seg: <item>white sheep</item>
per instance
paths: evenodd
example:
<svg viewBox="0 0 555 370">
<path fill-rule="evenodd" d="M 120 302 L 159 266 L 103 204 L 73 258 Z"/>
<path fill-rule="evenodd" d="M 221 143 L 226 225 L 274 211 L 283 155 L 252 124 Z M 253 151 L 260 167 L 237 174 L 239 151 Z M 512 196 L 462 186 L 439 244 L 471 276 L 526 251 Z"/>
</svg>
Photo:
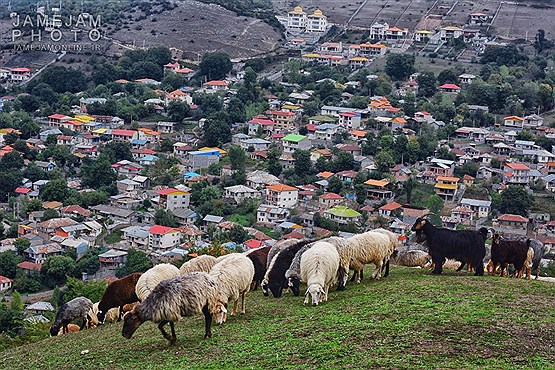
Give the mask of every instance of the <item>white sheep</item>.
<svg viewBox="0 0 555 370">
<path fill-rule="evenodd" d="M 210 309 L 213 314 L 217 324 L 225 323 L 227 316 L 227 306 L 229 301 L 233 301 L 233 308 L 231 315 L 237 314 L 237 308 L 239 297 L 242 299 L 241 314 L 245 313 L 246 294 L 249 290 L 255 273 L 252 261 L 247 257 L 241 254 L 233 254 L 219 262 L 213 267 L 209 273 L 210 277 L 215 281 L 216 287 L 216 299 Z"/>
<path fill-rule="evenodd" d="M 182 275 L 193 272 L 209 272 L 213 266 L 217 263 L 216 258 L 210 255 L 200 255 L 200 256 L 193 258 L 182 265 L 179 270 Z"/>
<path fill-rule="evenodd" d="M 356 235 L 346 239 L 347 243 L 339 250 L 342 262 L 340 269 L 340 289 L 344 288 L 347 281 L 349 267 L 354 269 L 361 270 L 363 266 L 370 263 L 374 263 L 376 267 L 372 274 L 372 278 L 379 279 L 381 276 L 382 266 L 388 261 L 397 245 L 390 236 L 382 232 L 370 231 Z M 361 277 L 359 274 L 357 283 L 360 283 Z M 345 264 L 348 259 L 350 261 L 349 265 Z"/>
<path fill-rule="evenodd" d="M 335 283 L 340 263 L 340 257 L 336 247 L 332 244 L 324 241 L 315 242 L 312 247 L 302 254 L 301 261 L 301 280 L 307 283 L 307 289 L 304 304 L 308 304 L 309 294 L 312 298 L 312 305 L 317 305 L 323 301 L 327 301 L 328 295 L 329 287 Z"/>
<path fill-rule="evenodd" d="M 396 256 L 392 258 L 393 263 L 400 266 L 417 267 L 423 267 L 427 265 L 431 260 L 431 256 L 427 252 L 420 250 L 412 250 L 408 251 L 399 252 Z"/>
<path fill-rule="evenodd" d="M 169 264 L 159 264 L 144 272 L 138 280 L 135 289 L 136 294 L 140 301 L 144 301 L 147 297 L 159 283 L 165 280 L 171 279 L 179 275 L 180 275 L 180 270 L 176 266 Z"/>
<path fill-rule="evenodd" d="M 104 323 L 115 323 L 119 319 L 120 315 L 120 311 L 119 307 L 115 307 L 108 310 L 106 314 L 104 319 Z M 94 327 L 99 325 L 99 320 L 97 315 L 99 310 L 98 308 L 99 302 L 95 302 L 89 313 L 90 320 L 89 324 Z"/>
</svg>

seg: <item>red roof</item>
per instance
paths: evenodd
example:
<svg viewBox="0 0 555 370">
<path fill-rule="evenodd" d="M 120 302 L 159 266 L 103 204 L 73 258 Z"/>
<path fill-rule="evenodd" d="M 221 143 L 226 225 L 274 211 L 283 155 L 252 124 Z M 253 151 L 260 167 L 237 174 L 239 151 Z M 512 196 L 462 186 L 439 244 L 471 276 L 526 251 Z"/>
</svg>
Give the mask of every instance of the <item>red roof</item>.
<svg viewBox="0 0 555 370">
<path fill-rule="evenodd" d="M 283 239 L 303 239 L 304 237 L 305 236 L 296 231 L 292 231 L 292 232 L 287 234 L 283 236 Z"/>
<path fill-rule="evenodd" d="M 391 202 L 393 203 L 389 203 L 379 208 L 381 210 L 392 211 L 398 209 L 402 207 L 402 205 L 396 202 Z"/>
<path fill-rule="evenodd" d="M 16 72 L 30 72 L 30 69 L 29 68 L 21 67 L 15 67 L 17 68 L 13 68 L 9 71 Z"/>
<path fill-rule="evenodd" d="M 528 218 L 523 217 L 523 216 L 511 214 L 504 214 L 498 217 L 498 221 L 518 222 L 522 223 L 526 223 L 528 222 Z"/>
<path fill-rule="evenodd" d="M 156 225 L 149 228 L 149 233 L 154 234 L 158 234 L 162 235 L 167 234 L 174 231 L 178 231 L 177 229 L 170 227 L 163 226 L 159 225 Z"/>
<path fill-rule="evenodd" d="M 273 125 L 276 123 L 271 120 L 266 118 L 257 118 L 255 117 L 248 122 L 251 123 L 263 125 Z"/>
<path fill-rule="evenodd" d="M 332 192 L 328 193 L 319 196 L 320 199 L 339 200 L 344 198 L 340 195 Z"/>
<path fill-rule="evenodd" d="M 228 86 L 228 83 L 226 81 L 218 80 L 213 80 L 205 83 L 204 85 L 213 86 Z"/>
<path fill-rule="evenodd" d="M 18 264 L 17 263 L 17 267 L 28 270 L 33 270 L 40 271 L 42 267 L 42 264 L 34 263 L 27 261 L 25 261 Z"/>
<path fill-rule="evenodd" d="M 514 170 L 530 170 L 530 168 L 526 165 L 522 163 L 505 163 L 505 167 L 506 166 Z"/>
<path fill-rule="evenodd" d="M 12 282 L 13 280 L 1 275 L 0 276 L 0 283 L 3 283 Z"/>
<path fill-rule="evenodd" d="M 272 111 L 268 112 L 268 114 L 276 116 L 294 116 L 295 114 L 295 113 L 287 111 Z"/>
<path fill-rule="evenodd" d="M 166 188 L 168 189 L 159 190 L 158 189 L 157 194 L 162 195 L 167 195 L 178 192 L 186 193 L 187 192 L 183 191 L 173 188 Z"/>
<path fill-rule="evenodd" d="M 251 249 L 255 249 L 261 247 L 264 243 L 261 241 L 253 239 L 251 239 L 247 241 L 243 244 Z"/>
<path fill-rule="evenodd" d="M 78 205 L 72 205 L 65 207 L 60 210 L 62 214 L 66 214 L 73 213 L 78 214 L 84 216 L 88 216 L 92 214 L 92 212 Z"/>
<path fill-rule="evenodd" d="M 71 118 L 65 115 L 59 114 L 53 114 L 49 116 L 47 117 L 49 118 L 54 119 L 58 119 Z"/>
<path fill-rule="evenodd" d="M 136 131 L 132 130 L 119 129 L 115 129 L 111 131 L 113 135 L 124 136 L 131 136 L 135 135 Z"/>
<path fill-rule="evenodd" d="M 32 190 L 29 188 L 20 187 L 16 188 L 15 192 L 19 194 L 26 194 L 30 192 Z"/>
<path fill-rule="evenodd" d="M 461 88 L 458 86 L 454 84 L 445 84 L 438 87 L 441 89 L 460 90 Z"/>
</svg>

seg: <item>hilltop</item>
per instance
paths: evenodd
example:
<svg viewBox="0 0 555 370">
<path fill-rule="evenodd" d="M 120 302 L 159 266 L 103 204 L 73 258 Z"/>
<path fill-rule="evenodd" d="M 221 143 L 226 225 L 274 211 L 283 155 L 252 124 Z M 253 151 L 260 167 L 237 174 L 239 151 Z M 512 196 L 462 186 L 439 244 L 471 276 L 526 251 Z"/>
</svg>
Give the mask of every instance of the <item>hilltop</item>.
<svg viewBox="0 0 555 370">
<path fill-rule="evenodd" d="M 183 320 L 176 327 L 178 343 L 170 348 L 153 323 L 145 323 L 128 342 L 120 336 L 121 324 L 108 325 L 79 333 L 53 338 L 0 353 L 0 367 L 14 369 L 49 368 L 111 369 L 242 368 L 315 368 L 324 366 L 338 368 L 509 368 L 520 367 L 544 369 L 555 365 L 555 349 L 552 341 L 555 336 L 553 321 L 555 314 L 555 284 L 548 282 L 519 280 L 487 276 L 480 277 L 450 272 L 441 276 L 433 276 L 421 270 L 393 267 L 391 276 L 380 281 L 365 280 L 361 285 L 348 284 L 346 292 L 331 292 L 330 301 L 318 307 L 302 306 L 302 297 L 286 296 L 280 299 L 263 297 L 260 291 L 251 293 L 247 301 L 247 316 L 229 318 L 225 325 L 213 328 L 214 338 L 202 341 L 203 320 L 200 316 Z M 83 349 L 90 351 L 82 356 Z"/>
</svg>

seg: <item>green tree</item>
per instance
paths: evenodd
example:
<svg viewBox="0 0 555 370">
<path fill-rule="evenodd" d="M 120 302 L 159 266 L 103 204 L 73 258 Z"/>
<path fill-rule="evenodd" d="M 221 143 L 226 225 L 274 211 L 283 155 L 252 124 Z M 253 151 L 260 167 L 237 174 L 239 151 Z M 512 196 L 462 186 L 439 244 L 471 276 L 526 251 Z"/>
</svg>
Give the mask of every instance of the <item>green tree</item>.
<svg viewBox="0 0 555 370">
<path fill-rule="evenodd" d="M 67 198 L 69 194 L 69 190 L 67 186 L 67 180 L 63 179 L 57 179 L 49 181 L 48 183 L 41 187 L 40 192 L 40 196 L 42 200 L 49 201 L 58 201 L 63 202 Z"/>
<path fill-rule="evenodd" d="M 93 247 L 88 250 L 77 262 L 76 266 L 76 270 L 77 274 L 84 273 L 91 275 L 96 273 L 100 268 L 100 263 L 98 257 L 103 251 L 100 247 Z"/>
<path fill-rule="evenodd" d="M 298 176 L 303 177 L 312 174 L 312 163 L 310 159 L 310 152 L 306 150 L 296 149 L 293 154 L 294 162 L 294 171 Z"/>
<path fill-rule="evenodd" d="M 47 104 L 52 105 L 56 103 L 58 99 L 57 95 L 48 84 L 44 83 L 40 83 L 34 87 L 31 92 L 32 95 L 34 95 L 42 101 L 46 102 Z"/>
<path fill-rule="evenodd" d="M 415 180 L 411 177 L 403 183 L 403 187 L 406 194 L 406 200 L 409 205 L 411 202 L 413 189 L 416 184 L 416 180 Z"/>
<path fill-rule="evenodd" d="M 387 55 L 386 62 L 385 71 L 389 77 L 395 80 L 402 80 L 408 78 L 415 70 L 414 66 L 415 62 L 415 58 L 414 55 L 405 53 L 401 54 L 397 53 L 390 53 Z"/>
<path fill-rule="evenodd" d="M 30 275 L 26 273 L 18 273 L 16 277 L 13 282 L 13 288 L 21 292 L 26 293 L 34 293 L 39 292 L 43 288 L 41 283 L 40 283 L 35 275 Z"/>
<path fill-rule="evenodd" d="M 230 240 L 238 244 L 240 244 L 244 242 L 250 238 L 249 234 L 247 232 L 242 226 L 238 225 L 234 225 L 230 230 L 227 235 Z"/>
<path fill-rule="evenodd" d="M 154 220 L 156 225 L 160 225 L 170 227 L 177 227 L 178 225 L 177 221 L 174 214 L 169 210 L 159 209 L 155 212 L 155 218 Z"/>
<path fill-rule="evenodd" d="M 533 204 L 533 197 L 526 192 L 521 186 L 515 185 L 511 185 L 501 193 L 499 200 L 499 204 L 498 208 L 501 213 L 505 213 L 526 216 L 529 210 Z"/>
<path fill-rule="evenodd" d="M 15 240 L 14 245 L 19 255 L 23 255 L 25 250 L 30 247 L 31 244 L 29 240 L 20 237 Z"/>
<path fill-rule="evenodd" d="M 356 184 L 355 186 L 355 190 L 356 200 L 358 204 L 363 205 L 367 197 L 367 190 L 364 186 L 363 184 Z"/>
<path fill-rule="evenodd" d="M 278 150 L 274 148 L 268 151 L 267 170 L 269 173 L 275 176 L 279 176 L 281 173 L 283 169 L 282 165 L 279 161 L 280 154 Z"/>
<path fill-rule="evenodd" d="M 46 210 L 45 210 L 43 215 L 42 220 L 45 221 L 55 218 L 58 218 L 59 216 L 58 212 L 56 210 L 52 209 L 48 209 Z"/>
<path fill-rule="evenodd" d="M 53 285 L 64 285 L 68 276 L 72 276 L 75 272 L 76 264 L 72 258 L 64 256 L 53 256 L 47 258 L 42 267 L 41 272 Z"/>
<path fill-rule="evenodd" d="M 429 97 L 433 96 L 436 92 L 436 78 L 433 72 L 429 72 L 425 71 L 420 73 L 417 78 L 418 86 L 418 94 L 425 97 Z"/>
<path fill-rule="evenodd" d="M 343 182 L 336 176 L 332 176 L 329 180 L 327 190 L 334 193 L 339 194 L 343 188 Z"/>
<path fill-rule="evenodd" d="M 175 101 L 171 101 L 168 106 L 168 114 L 171 120 L 176 122 L 179 123 L 183 122 L 184 119 L 190 115 L 190 109 L 188 105 L 186 103 L 182 102 Z"/>
<path fill-rule="evenodd" d="M 17 264 L 23 260 L 12 251 L 7 251 L 0 253 L 0 275 L 7 277 L 12 279 L 16 277 L 17 268 Z"/>
<path fill-rule="evenodd" d="M 438 82 L 438 83 L 442 85 L 447 83 L 452 84 L 457 84 L 458 82 L 458 73 L 452 69 L 445 69 L 439 73 L 437 78 Z"/>
<path fill-rule="evenodd" d="M 218 147 L 222 145 L 231 141 L 231 125 L 229 121 L 229 116 L 225 113 L 221 112 L 216 114 L 211 115 L 204 124 L 203 128 L 204 132 L 203 139 L 204 145 L 212 147 Z"/>
<path fill-rule="evenodd" d="M 119 278 L 123 277 L 135 272 L 143 272 L 149 269 L 153 266 L 149 258 L 144 252 L 133 249 L 128 249 L 128 255 L 127 260 L 124 266 L 123 266 L 117 270 L 116 275 Z"/>
<path fill-rule="evenodd" d="M 199 68 L 198 74 L 202 77 L 206 77 L 208 80 L 219 80 L 225 78 L 228 73 L 232 70 L 232 64 L 229 56 L 227 53 L 219 52 L 212 53 L 207 53 L 203 55 Z"/>
<path fill-rule="evenodd" d="M 105 159 L 98 159 L 93 161 L 91 160 L 86 161 L 81 167 L 81 174 L 82 186 L 97 189 L 104 186 L 109 186 L 113 184 L 117 179 L 117 175 L 113 170 L 109 161 Z"/>
<path fill-rule="evenodd" d="M 241 185 L 246 183 L 246 173 L 245 168 L 246 156 L 244 151 L 241 147 L 237 146 L 231 146 L 228 152 L 229 157 L 231 165 L 231 169 L 233 173 L 232 176 L 233 182 L 237 185 Z"/>
<path fill-rule="evenodd" d="M 538 29 L 538 30 L 535 37 L 534 47 L 538 53 L 540 53 L 545 49 L 550 46 L 550 42 L 546 39 L 545 34 L 545 30 L 541 29 Z"/>
<path fill-rule="evenodd" d="M 11 309 L 15 311 L 23 311 L 24 307 L 24 303 L 22 299 L 21 294 L 16 290 L 15 289 L 11 296 L 10 309 Z"/>
<path fill-rule="evenodd" d="M 39 76 L 37 83 L 37 87 L 41 82 L 50 86 L 53 91 L 57 93 L 62 93 L 66 92 L 75 93 L 81 91 L 86 90 L 87 79 L 85 75 L 82 71 L 57 65 L 52 65 L 44 69 Z M 30 86 L 34 86 L 31 83 Z"/>
<path fill-rule="evenodd" d="M 383 150 L 385 151 L 380 151 L 375 157 L 375 161 L 377 169 L 380 172 L 385 173 L 389 172 L 389 168 L 393 167 L 395 164 L 395 160 L 393 156 L 390 151 L 387 151 Z"/>
<path fill-rule="evenodd" d="M 100 301 L 106 289 L 107 285 L 105 280 L 96 280 L 85 282 L 76 278 L 68 277 L 66 285 L 66 290 L 63 297 L 63 301 L 67 302 L 75 298 L 83 296 L 90 299 L 91 301 L 96 302 Z"/>
<path fill-rule="evenodd" d="M 442 224 L 440 216 L 440 214 L 443 208 L 444 204 L 444 202 L 442 198 L 435 194 L 433 195 L 432 195 L 426 200 L 425 205 L 433 214 L 432 214 L 430 219 L 433 224 L 437 226 L 439 226 Z"/>
</svg>

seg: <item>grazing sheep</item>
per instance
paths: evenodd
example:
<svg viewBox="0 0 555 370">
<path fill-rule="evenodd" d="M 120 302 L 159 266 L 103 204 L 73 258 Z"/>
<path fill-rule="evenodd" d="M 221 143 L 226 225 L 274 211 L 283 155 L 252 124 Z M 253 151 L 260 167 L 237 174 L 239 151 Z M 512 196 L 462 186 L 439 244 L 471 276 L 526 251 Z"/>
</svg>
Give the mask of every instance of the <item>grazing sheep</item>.
<svg viewBox="0 0 555 370">
<path fill-rule="evenodd" d="M 361 271 L 365 264 L 374 263 L 376 268 L 372 275 L 375 280 L 381 278 L 381 273 L 384 262 L 391 257 L 397 244 L 392 242 L 391 237 L 381 232 L 369 231 L 364 233 L 353 236 L 347 239 L 345 244 L 338 250 L 341 260 L 339 272 L 339 283 L 338 290 L 344 290 L 347 281 L 349 268 Z M 359 274 L 357 281 L 359 284 L 362 277 Z"/>
<path fill-rule="evenodd" d="M 335 283 L 340 262 L 340 258 L 337 249 L 333 244 L 323 241 L 318 241 L 301 256 L 301 280 L 307 283 L 307 289 L 304 304 L 308 304 L 309 294 L 312 299 L 312 305 L 317 305 L 323 301 L 327 301 L 328 295 L 329 287 Z"/>
<path fill-rule="evenodd" d="M 216 263 L 218 263 L 227 258 L 231 256 L 238 255 L 242 253 L 235 252 L 233 253 L 225 254 L 220 256 L 216 258 Z"/>
<path fill-rule="evenodd" d="M 209 272 L 212 267 L 217 263 L 216 258 L 210 255 L 201 255 L 190 260 L 186 262 L 181 266 L 179 270 L 182 275 L 193 272 Z"/>
<path fill-rule="evenodd" d="M 379 232 L 384 234 L 388 236 L 393 246 L 393 250 L 391 255 L 386 257 L 384 260 L 382 270 L 383 276 L 386 277 L 389 275 L 390 259 L 395 251 L 397 250 L 398 246 L 398 240 L 399 236 L 395 233 L 389 230 L 388 230 L 381 228 L 380 228 L 372 230 L 375 232 Z M 362 271 L 364 270 L 361 270 L 361 281 L 362 279 Z M 385 268 L 385 273 L 384 271 Z"/>
<path fill-rule="evenodd" d="M 216 299 L 210 307 L 210 310 L 213 314 L 217 324 L 225 323 L 227 316 L 227 307 L 229 300 L 233 301 L 233 308 L 231 315 L 236 315 L 239 296 L 242 300 L 241 313 L 245 313 L 246 294 L 249 290 L 254 277 L 255 271 L 253 264 L 249 258 L 242 254 L 235 254 L 214 265 L 209 274 L 216 284 Z"/>
<path fill-rule="evenodd" d="M 93 305 L 92 301 L 85 297 L 77 297 L 61 306 L 57 312 L 55 320 L 50 329 L 50 334 L 53 336 L 57 336 L 61 327 L 64 334 L 68 332 L 68 326 L 73 320 L 82 319 L 83 321 L 80 327 L 81 331 L 89 321 L 88 314 Z"/>
<path fill-rule="evenodd" d="M 534 255 L 531 268 L 532 270 L 531 272 L 535 274 L 535 279 L 538 279 L 540 271 L 541 260 L 545 254 L 547 254 L 549 250 L 549 247 L 545 245 L 536 239 L 530 239 L 530 247 L 534 250 Z"/>
<path fill-rule="evenodd" d="M 488 231 L 483 227 L 479 231 L 465 230 L 458 231 L 442 228 L 437 228 L 430 222 L 423 217 L 419 217 L 410 230 L 424 233 L 430 254 L 434 263 L 434 267 L 433 274 L 440 274 L 442 271 L 442 266 L 447 258 L 452 258 L 462 262 L 471 262 L 476 269 L 475 275 L 479 276 L 483 275 L 484 271 L 483 260 L 486 252 L 485 243 Z"/>
<path fill-rule="evenodd" d="M 420 250 L 412 250 L 408 251 L 398 252 L 397 256 L 392 258 L 393 263 L 400 266 L 417 267 L 423 267 L 430 261 L 431 257 L 427 252 Z"/>
<path fill-rule="evenodd" d="M 139 279 L 136 284 L 135 291 L 139 301 L 145 300 L 146 298 L 161 281 L 168 280 L 180 275 L 180 270 L 176 266 L 169 264 L 158 264 L 145 272 Z M 132 303 L 131 301 L 126 303 Z"/>
<path fill-rule="evenodd" d="M 266 268 L 268 269 L 274 257 L 282 250 L 288 247 L 297 243 L 299 241 L 296 239 L 287 239 L 289 240 L 280 241 L 273 245 L 268 253 L 267 264 Z"/>
<path fill-rule="evenodd" d="M 268 254 L 271 248 L 270 246 L 266 246 L 258 248 L 245 252 L 245 254 L 252 262 L 255 269 L 255 274 L 251 286 L 251 290 L 256 290 L 261 283 L 264 277 L 266 270 Z"/>
<path fill-rule="evenodd" d="M 122 314 L 120 315 L 120 307 L 115 307 L 108 310 L 103 319 L 103 323 L 113 323 L 117 322 L 119 318 Z M 88 325 L 93 327 L 98 326 L 100 322 L 98 318 L 99 308 L 98 310 L 99 302 L 95 302 L 89 313 L 90 320 Z M 125 307 L 126 305 L 122 306 Z"/>
<path fill-rule="evenodd" d="M 209 310 L 209 306 L 215 301 L 216 285 L 213 279 L 206 272 L 194 272 L 186 275 L 180 275 L 172 279 L 163 281 L 157 285 L 149 295 L 131 311 L 124 316 L 124 322 L 122 334 L 125 338 L 130 339 L 139 326 L 146 321 L 151 321 L 158 323 L 158 327 L 164 337 L 173 345 L 176 340 L 174 325 L 182 317 L 193 316 L 201 312 L 205 315 L 205 339 L 212 336 L 211 329 L 212 315 Z M 163 328 L 169 322 L 171 329 L 171 337 Z"/>
<path fill-rule="evenodd" d="M 314 245 L 314 243 L 311 243 L 304 246 L 296 253 L 293 259 L 289 268 L 285 273 L 285 277 L 292 292 L 295 296 L 299 296 L 300 292 L 300 286 L 301 274 L 300 272 L 301 258 L 304 253 Z"/>
<path fill-rule="evenodd" d="M 290 244 L 282 250 L 277 253 L 266 272 L 265 278 L 262 283 L 262 287 L 265 292 L 271 291 L 273 296 L 276 298 L 281 297 L 283 289 L 288 288 L 288 283 L 285 277 L 285 273 L 290 266 L 296 254 L 302 247 L 315 241 L 312 239 L 304 239 L 302 240 L 295 240 L 295 242 Z"/>
<path fill-rule="evenodd" d="M 121 314 L 123 305 L 135 302 L 139 300 L 135 292 L 136 285 L 142 273 L 133 273 L 113 282 L 109 284 L 98 305 L 98 309 L 97 316 L 99 323 L 104 323 L 106 315 L 109 309 L 119 307 L 121 313 L 117 320 L 121 319 Z"/>
</svg>

